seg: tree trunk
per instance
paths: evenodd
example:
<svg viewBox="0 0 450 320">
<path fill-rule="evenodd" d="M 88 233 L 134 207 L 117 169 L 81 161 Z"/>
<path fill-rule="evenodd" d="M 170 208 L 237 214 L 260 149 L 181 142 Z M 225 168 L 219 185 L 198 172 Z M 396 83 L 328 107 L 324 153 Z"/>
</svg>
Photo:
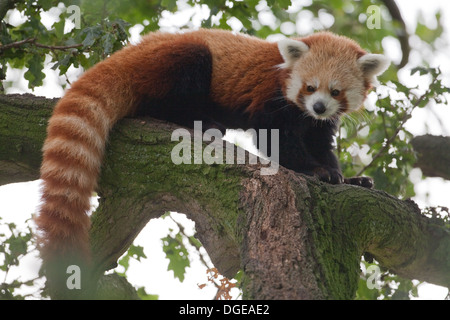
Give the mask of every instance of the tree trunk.
<svg viewBox="0 0 450 320">
<path fill-rule="evenodd" d="M 411 143 L 417 153 L 418 158 L 415 166 L 420 168 L 425 176 L 432 177 L 441 177 L 450 181 L 450 137 L 426 135 L 416 137 L 411 140 Z"/>
<path fill-rule="evenodd" d="M 383 192 L 347 185 L 329 185 L 282 168 L 274 175 L 260 175 L 262 165 L 206 164 L 189 164 L 175 165 L 171 159 L 171 150 L 180 142 L 171 140 L 171 133 L 178 127 L 165 122 L 147 119 L 124 119 L 112 131 L 106 153 L 99 185 L 100 205 L 92 218 L 91 241 L 97 268 L 101 272 L 113 266 L 147 222 L 169 210 L 184 213 L 196 223 L 197 235 L 220 272 L 230 278 L 241 268 L 244 274 L 243 282 L 244 298 L 253 299 L 352 299 L 357 288 L 360 258 L 364 252 L 369 252 L 386 268 L 406 278 L 422 280 L 444 286 L 450 285 L 450 234 L 439 220 L 426 218 L 412 201 L 402 201 Z M 26 96 L 0 96 L 0 165 L 0 182 L 7 183 L 37 177 L 40 160 L 40 151 L 45 135 L 45 125 L 55 101 Z M 224 148 L 231 148 L 228 143 L 223 142 Z"/>
</svg>

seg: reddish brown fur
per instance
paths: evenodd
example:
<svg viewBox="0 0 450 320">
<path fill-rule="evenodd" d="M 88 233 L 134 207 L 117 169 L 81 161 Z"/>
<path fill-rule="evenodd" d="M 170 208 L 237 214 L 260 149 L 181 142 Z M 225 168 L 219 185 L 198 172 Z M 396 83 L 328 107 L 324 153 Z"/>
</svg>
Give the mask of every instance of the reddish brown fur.
<svg viewBox="0 0 450 320">
<path fill-rule="evenodd" d="M 366 52 L 360 47 L 358 43 L 346 37 L 336 35 L 330 32 L 322 32 L 298 39 L 300 40 L 308 45 L 310 48 L 314 45 L 321 48 L 328 48 L 334 51 L 336 57 L 342 57 L 347 60 L 350 56 L 355 56 L 355 60 L 366 54 Z M 334 45 L 330 46 L 331 42 Z"/>
<path fill-rule="evenodd" d="M 300 39 L 310 47 L 310 53 L 311 58 L 302 67 L 302 75 L 304 79 L 318 78 L 324 90 L 328 90 L 327 86 L 331 79 L 340 80 L 340 82 L 350 82 L 355 80 L 349 80 L 349 75 L 359 75 L 359 79 L 364 79 L 362 72 L 356 61 L 356 60 L 367 53 L 354 41 L 345 37 L 340 37 L 328 32 L 322 32 Z M 334 59 L 329 59 L 331 55 Z M 324 70 L 328 72 L 319 72 Z M 360 93 L 364 95 L 365 91 Z"/>
<path fill-rule="evenodd" d="M 250 114 L 261 110 L 265 101 L 271 100 L 279 89 L 286 90 L 287 70 L 277 67 L 284 62 L 276 44 L 250 37 L 219 30 L 200 30 L 184 34 L 153 33 L 145 37 L 139 45 L 127 47 L 90 69 L 77 81 L 56 106 L 48 128 L 48 136 L 45 143 L 42 168 L 43 190 L 43 203 L 36 221 L 40 232 L 39 242 L 44 261 L 67 254 L 89 258 L 88 235 L 90 220 L 87 214 L 90 208 L 89 198 L 95 189 L 108 133 L 116 121 L 127 115 L 133 114 L 144 96 L 156 99 L 164 97 L 174 85 L 177 61 L 188 59 L 190 50 L 196 51 L 200 47 L 208 48 L 212 54 L 213 64 L 210 98 L 213 102 L 231 109 L 246 106 Z M 359 56 L 365 53 L 356 45 L 345 43 L 335 53 Z M 313 47 L 313 42 L 317 46 L 325 45 L 330 35 L 325 34 L 321 37 L 308 37 L 301 40 Z M 57 145 L 58 140 L 71 142 L 70 147 L 65 148 Z M 83 152 L 71 152 L 71 148 L 78 148 Z M 312 68 L 311 72 L 318 72 Z"/>
<path fill-rule="evenodd" d="M 103 155 L 103 149 L 109 130 L 117 120 L 128 114 L 133 113 L 141 98 L 145 95 L 155 98 L 163 97 L 173 85 L 174 60 L 181 56 L 185 59 L 189 54 L 189 48 L 199 45 L 208 46 L 213 53 L 214 61 L 212 92 L 212 98 L 219 103 L 232 106 L 249 105 L 248 110 L 252 113 L 273 95 L 273 90 L 279 86 L 279 70 L 272 68 L 283 61 L 275 45 L 255 38 L 230 35 L 230 32 L 201 30 L 193 33 L 181 34 L 154 33 L 149 35 L 138 45 L 125 48 L 86 72 L 72 87 L 56 106 L 48 128 L 47 146 L 55 139 L 73 141 L 85 147 L 97 161 L 80 157 L 63 149 L 54 148 L 44 150 L 42 173 L 44 184 L 42 198 L 43 202 L 37 222 L 41 233 L 40 242 L 44 259 L 51 254 L 59 254 L 71 250 L 79 250 L 78 254 L 89 257 L 88 240 L 89 218 L 86 213 L 90 210 L 89 198 L 95 187 L 100 168 L 96 163 L 100 163 Z M 91 132 L 82 131 L 76 122 L 69 124 L 57 118 L 71 116 L 95 130 L 97 137 L 93 138 Z M 79 176 L 63 176 L 67 168 L 76 168 Z M 256 65 L 260 66 L 257 72 L 246 72 Z"/>
</svg>

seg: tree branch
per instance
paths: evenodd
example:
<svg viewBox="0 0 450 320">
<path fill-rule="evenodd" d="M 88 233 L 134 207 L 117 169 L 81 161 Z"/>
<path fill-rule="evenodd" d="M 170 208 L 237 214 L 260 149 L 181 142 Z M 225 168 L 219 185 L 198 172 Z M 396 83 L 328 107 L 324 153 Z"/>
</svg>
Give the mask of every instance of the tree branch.
<svg viewBox="0 0 450 320">
<path fill-rule="evenodd" d="M 418 160 L 414 166 L 421 169 L 424 175 L 430 177 L 441 177 L 450 181 L 450 137 L 426 135 L 416 137 L 411 140 L 414 149 L 417 153 Z"/>
<path fill-rule="evenodd" d="M 406 25 L 399 9 L 397 5 L 394 0 L 382 0 L 382 1 L 388 10 L 393 20 L 398 22 L 400 27 L 396 31 L 400 44 L 402 53 L 402 57 L 401 61 L 397 66 L 398 70 L 402 68 L 407 64 L 409 60 L 409 56 L 411 49 L 409 42 L 409 35 L 406 29 Z"/>
<path fill-rule="evenodd" d="M 82 47 L 84 45 L 82 44 L 78 44 L 63 46 L 57 46 L 47 45 L 35 42 L 38 40 L 35 38 L 29 38 L 24 40 L 23 40 L 3 45 L 0 45 L 0 51 L 3 51 L 12 48 L 17 48 L 22 46 L 26 44 L 31 44 L 37 47 L 42 48 L 53 50 L 65 50 Z"/>
<path fill-rule="evenodd" d="M 112 131 L 106 153 L 99 183 L 100 206 L 92 218 L 91 241 L 94 257 L 99 273 L 113 266 L 150 219 L 158 217 L 168 210 L 186 213 L 196 224 L 197 235 L 220 272 L 230 279 L 238 269 L 243 270 L 244 298 L 259 299 L 350 299 L 354 297 L 358 282 L 360 257 L 365 252 L 371 253 L 382 265 L 405 278 L 422 280 L 445 286 L 450 285 L 450 233 L 443 223 L 422 215 L 413 201 L 402 201 L 383 192 L 347 185 L 329 185 L 282 168 L 276 175 L 264 176 L 260 174 L 261 165 L 175 165 L 171 160 L 171 151 L 178 142 L 171 141 L 171 133 L 177 126 L 151 119 L 124 119 Z M 0 125 L 0 161 L 11 161 L 27 165 L 34 170 L 38 171 L 41 146 L 45 136 L 45 127 L 54 100 L 34 99 L 29 96 L 0 96 L 0 124 L 7 123 L 6 127 Z M 16 146 L 18 141 L 25 141 L 29 138 L 34 140 Z"/>
<path fill-rule="evenodd" d="M 39 178 L 39 169 L 42 158 L 41 150 L 46 134 L 46 126 L 54 105 L 58 99 L 48 99 L 27 94 L 25 95 L 0 95 L 0 185 L 11 183 L 34 180 Z"/>
</svg>

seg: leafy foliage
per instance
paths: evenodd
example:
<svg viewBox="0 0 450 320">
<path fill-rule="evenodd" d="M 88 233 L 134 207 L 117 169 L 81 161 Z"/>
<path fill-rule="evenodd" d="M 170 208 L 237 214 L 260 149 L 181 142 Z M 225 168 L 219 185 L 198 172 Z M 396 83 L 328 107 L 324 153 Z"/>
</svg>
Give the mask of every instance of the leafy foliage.
<svg viewBox="0 0 450 320">
<path fill-rule="evenodd" d="M 405 127 L 415 109 L 424 108 L 432 102 L 437 103 L 447 104 L 447 94 L 450 89 L 442 84 L 441 73 L 438 68 L 416 68 L 411 71 L 411 75 L 418 73 L 425 78 L 431 78 L 431 82 L 428 88 L 421 94 L 414 93 L 418 87 L 408 87 L 397 81 L 392 81 L 383 87 L 385 93 L 379 93 L 374 110 L 365 110 L 363 115 L 356 121 L 352 118 L 346 120 L 340 130 L 337 142 L 341 160 L 344 176 L 351 176 L 365 174 L 374 178 L 376 188 L 383 190 L 391 194 L 407 198 L 414 196 L 414 187 L 409 178 L 409 173 L 416 159 L 415 153 L 409 141 L 414 135 Z M 360 153 L 365 151 L 365 156 L 370 158 L 369 163 L 363 165 Z"/>
<path fill-rule="evenodd" d="M 0 223 L 1 230 L 5 229 L 9 232 L 0 233 L 0 270 L 4 272 L 4 278 L 2 283 L 0 283 L 0 300 L 21 300 L 34 295 L 37 293 L 37 287 L 36 283 L 39 278 L 24 280 L 20 278 L 9 279 L 9 272 L 14 268 L 19 266 L 22 258 L 28 253 L 33 251 L 35 246 L 31 228 L 28 224 L 26 230 L 21 230 L 13 223 L 2 223 Z M 18 291 L 24 292 L 24 288 L 33 293 L 22 294 Z"/>
</svg>

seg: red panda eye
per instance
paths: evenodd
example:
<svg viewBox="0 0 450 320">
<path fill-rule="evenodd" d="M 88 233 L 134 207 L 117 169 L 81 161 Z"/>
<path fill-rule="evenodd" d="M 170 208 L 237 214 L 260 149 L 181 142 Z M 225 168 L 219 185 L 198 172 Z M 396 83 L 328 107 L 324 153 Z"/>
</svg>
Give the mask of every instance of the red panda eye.
<svg viewBox="0 0 450 320">
<path fill-rule="evenodd" d="M 335 89 L 331 91 L 331 96 L 335 97 L 339 95 L 340 93 L 340 91 L 336 89 Z"/>
<path fill-rule="evenodd" d="M 315 92 L 316 89 L 315 88 L 311 86 L 307 86 L 307 88 L 306 88 L 308 92 Z"/>
</svg>

